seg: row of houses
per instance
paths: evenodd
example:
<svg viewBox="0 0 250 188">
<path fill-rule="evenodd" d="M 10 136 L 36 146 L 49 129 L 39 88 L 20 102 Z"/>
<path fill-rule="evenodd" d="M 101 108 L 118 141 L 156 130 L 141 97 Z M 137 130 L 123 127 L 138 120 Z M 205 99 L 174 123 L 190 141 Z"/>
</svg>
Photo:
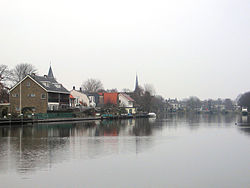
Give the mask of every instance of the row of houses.
<svg viewBox="0 0 250 188">
<path fill-rule="evenodd" d="M 79 108 L 78 109 L 102 107 L 106 105 L 111 105 L 123 108 L 129 113 L 132 114 L 136 113 L 136 109 L 134 106 L 134 101 L 128 94 L 116 92 L 112 93 L 101 92 L 91 93 L 84 93 L 81 88 L 77 91 L 74 85 L 73 88 L 70 92 L 60 83 L 58 83 L 53 74 L 52 68 L 50 66 L 48 74 L 43 76 L 39 76 L 34 74 L 28 75 L 10 89 L 10 93 L 9 98 L 10 107 L 9 111 L 13 114 L 21 114 L 24 109 L 28 110 L 34 113 L 46 113 L 49 111 L 56 111 Z"/>
<path fill-rule="evenodd" d="M 190 99 L 179 101 L 175 98 L 176 99 L 167 99 L 166 102 L 166 111 L 171 112 L 193 111 L 198 112 L 237 112 L 241 110 L 241 107 L 237 105 L 237 103 L 236 102 L 231 100 L 232 99 L 227 99 L 221 100 L 223 99 L 212 100 L 212 99 L 201 101 L 198 98 Z"/>
</svg>

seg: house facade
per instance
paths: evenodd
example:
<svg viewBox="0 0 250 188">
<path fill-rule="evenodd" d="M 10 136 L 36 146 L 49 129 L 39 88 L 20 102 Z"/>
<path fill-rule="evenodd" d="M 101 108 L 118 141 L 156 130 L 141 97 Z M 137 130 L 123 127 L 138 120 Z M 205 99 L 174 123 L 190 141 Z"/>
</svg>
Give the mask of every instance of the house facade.
<svg viewBox="0 0 250 188">
<path fill-rule="evenodd" d="M 124 108 L 127 112 L 129 114 L 135 114 L 136 112 L 136 108 L 134 106 L 134 101 L 135 103 L 134 99 L 133 99 L 128 95 L 124 93 L 119 93 L 118 98 L 119 103 L 119 107 L 120 107 Z"/>
<path fill-rule="evenodd" d="M 118 106 L 118 94 L 117 92 L 113 92 L 111 93 L 103 93 L 104 105 L 114 105 Z"/>
<path fill-rule="evenodd" d="M 49 74 L 42 76 L 32 75 L 28 75 L 14 86 L 10 90 L 10 94 L 9 98 L 10 104 L 10 110 L 12 114 L 14 113 L 21 114 L 24 109 L 28 109 L 34 113 L 47 113 L 47 111 L 51 111 L 65 109 L 69 108 L 69 91 L 65 88 L 61 84 L 57 82 L 53 75 L 52 70 L 50 66 Z"/>
<path fill-rule="evenodd" d="M 75 87 L 72 88 L 74 89 L 70 91 L 70 94 L 75 98 L 74 100 L 74 104 L 71 104 L 76 107 L 82 106 L 84 107 L 88 107 L 90 106 L 90 102 L 88 97 L 87 95 L 83 93 L 81 89 L 79 90 L 75 90 Z"/>
</svg>

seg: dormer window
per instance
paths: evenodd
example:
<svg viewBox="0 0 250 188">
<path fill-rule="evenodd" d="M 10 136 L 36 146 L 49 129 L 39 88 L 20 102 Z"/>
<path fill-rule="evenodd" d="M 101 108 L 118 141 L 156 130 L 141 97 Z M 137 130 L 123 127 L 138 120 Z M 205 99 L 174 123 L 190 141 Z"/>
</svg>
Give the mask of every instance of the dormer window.
<svg viewBox="0 0 250 188">
<path fill-rule="evenodd" d="M 55 87 L 60 88 L 61 88 L 61 84 L 55 84 L 54 83 Z"/>
<path fill-rule="evenodd" d="M 42 82 L 43 85 L 47 87 L 49 87 L 49 82 Z"/>
</svg>

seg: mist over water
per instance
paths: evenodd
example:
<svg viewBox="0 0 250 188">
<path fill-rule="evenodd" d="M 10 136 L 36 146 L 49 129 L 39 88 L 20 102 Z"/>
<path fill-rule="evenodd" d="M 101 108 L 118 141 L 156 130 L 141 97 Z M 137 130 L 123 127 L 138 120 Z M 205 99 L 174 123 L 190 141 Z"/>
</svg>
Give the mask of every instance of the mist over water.
<svg viewBox="0 0 250 188">
<path fill-rule="evenodd" d="M 247 122 L 242 126 L 235 125 L 236 122 L 246 122 L 250 121 L 236 115 L 205 115 L 165 115 L 158 119 L 136 119 L 109 121 L 96 121 L 60 124 L 37 125 L 29 127 L 6 127 L 0 128 L 0 174 L 1 186 L 6 187 L 59 187 L 250 187 L 250 165 L 249 161 L 250 153 L 250 127 Z"/>
</svg>

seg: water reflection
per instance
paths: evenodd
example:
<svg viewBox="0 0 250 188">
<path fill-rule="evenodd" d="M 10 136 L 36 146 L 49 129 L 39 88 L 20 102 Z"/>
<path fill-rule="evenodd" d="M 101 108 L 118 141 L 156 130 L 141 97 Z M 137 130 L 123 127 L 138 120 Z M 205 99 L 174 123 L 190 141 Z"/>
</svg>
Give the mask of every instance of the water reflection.
<svg viewBox="0 0 250 188">
<path fill-rule="evenodd" d="M 156 145 L 156 138 L 160 136 L 163 131 L 185 126 L 190 129 L 197 129 L 201 126 L 207 125 L 211 123 L 220 125 L 220 122 L 224 124 L 235 122 L 235 116 L 222 116 L 200 115 L 195 114 L 187 116 L 188 115 L 167 115 L 160 119 L 135 119 L 111 121 L 96 121 L 72 123 L 39 125 L 28 127 L 10 127 L 0 128 L 0 173 L 15 171 L 21 174 L 25 174 L 40 170 L 48 170 L 59 163 L 73 159 L 79 160 L 80 159 L 88 160 L 113 155 L 130 153 L 135 155 L 148 150 Z"/>
<path fill-rule="evenodd" d="M 150 147 L 152 140 L 142 136 L 152 136 L 152 124 L 146 119 L 138 119 L 140 120 L 128 119 L 130 120 L 108 121 L 101 121 L 82 122 L 71 124 L 57 124 L 39 125 L 31 127 L 11 127 L 0 128 L 0 146 L 1 150 L 0 155 L 0 174 L 10 170 L 16 170 L 20 173 L 25 173 L 39 169 L 49 169 L 53 165 L 72 158 L 83 158 L 90 159 L 102 156 L 118 154 L 122 152 L 128 152 L 137 153 L 143 150 L 141 149 L 146 147 L 140 147 L 140 145 L 146 145 Z M 136 138 L 138 135 L 143 137 L 141 138 Z"/>
</svg>

